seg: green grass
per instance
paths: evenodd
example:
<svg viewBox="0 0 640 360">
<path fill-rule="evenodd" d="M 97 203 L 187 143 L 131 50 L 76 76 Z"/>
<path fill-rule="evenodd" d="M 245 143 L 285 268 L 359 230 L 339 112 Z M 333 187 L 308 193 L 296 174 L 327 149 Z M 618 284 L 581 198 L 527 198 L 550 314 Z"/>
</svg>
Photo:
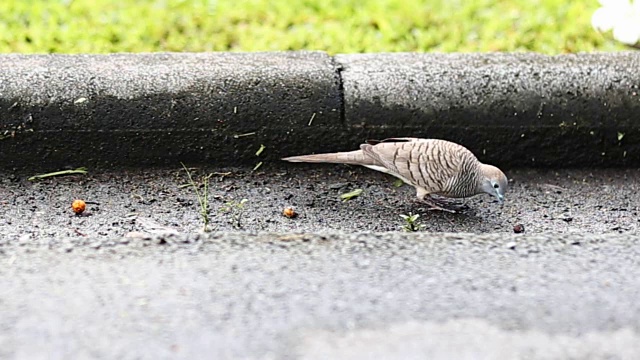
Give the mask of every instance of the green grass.
<svg viewBox="0 0 640 360">
<path fill-rule="evenodd" d="M 431 0 L 217 0 L 120 0 L 5 0 L 0 2 L 0 52 L 41 53 L 87 53 L 173 51 L 228 51 L 323 50 L 332 54 L 339 53 L 399 51 L 473 52 L 478 51 L 534 51 L 551 54 L 597 50 L 610 51 L 624 49 L 607 37 L 597 33 L 590 27 L 590 17 L 598 6 L 597 0 Z"/>
</svg>

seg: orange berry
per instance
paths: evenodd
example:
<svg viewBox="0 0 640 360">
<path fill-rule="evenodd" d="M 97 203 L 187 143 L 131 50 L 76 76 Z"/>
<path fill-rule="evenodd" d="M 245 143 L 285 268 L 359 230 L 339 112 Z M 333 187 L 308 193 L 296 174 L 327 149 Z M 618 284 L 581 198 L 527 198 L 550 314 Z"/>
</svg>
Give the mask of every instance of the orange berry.
<svg viewBox="0 0 640 360">
<path fill-rule="evenodd" d="M 73 210 L 76 214 L 80 214 L 85 211 L 86 207 L 86 203 L 82 200 L 74 200 L 72 204 L 72 208 Z"/>
<path fill-rule="evenodd" d="M 283 215 L 289 218 L 293 218 L 297 216 L 297 215 L 293 208 L 289 207 L 288 207 L 283 210 Z"/>
</svg>

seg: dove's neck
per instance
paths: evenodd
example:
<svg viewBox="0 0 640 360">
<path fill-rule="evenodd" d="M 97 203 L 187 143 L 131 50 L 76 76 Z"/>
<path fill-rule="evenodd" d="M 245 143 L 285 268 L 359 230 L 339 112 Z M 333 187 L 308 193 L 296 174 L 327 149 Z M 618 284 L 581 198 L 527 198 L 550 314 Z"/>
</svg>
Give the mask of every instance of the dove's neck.
<svg viewBox="0 0 640 360">
<path fill-rule="evenodd" d="M 491 179 L 492 179 L 497 169 L 495 166 L 480 163 L 478 171 L 477 188 L 476 190 L 478 194 L 482 193 L 486 193 L 490 195 L 495 196 L 495 190 L 492 183 Z"/>
</svg>

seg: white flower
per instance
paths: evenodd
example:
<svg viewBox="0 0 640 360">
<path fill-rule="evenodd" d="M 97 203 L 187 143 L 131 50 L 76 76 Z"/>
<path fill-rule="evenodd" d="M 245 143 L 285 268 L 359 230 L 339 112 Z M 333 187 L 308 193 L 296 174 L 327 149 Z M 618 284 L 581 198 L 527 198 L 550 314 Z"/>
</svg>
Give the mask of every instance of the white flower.
<svg viewBox="0 0 640 360">
<path fill-rule="evenodd" d="M 634 45 L 640 42 L 640 0 L 600 0 L 601 7 L 592 15 L 591 22 L 593 27 L 597 30 L 603 32 L 607 32 L 613 29 L 613 38 L 625 44 Z"/>
</svg>

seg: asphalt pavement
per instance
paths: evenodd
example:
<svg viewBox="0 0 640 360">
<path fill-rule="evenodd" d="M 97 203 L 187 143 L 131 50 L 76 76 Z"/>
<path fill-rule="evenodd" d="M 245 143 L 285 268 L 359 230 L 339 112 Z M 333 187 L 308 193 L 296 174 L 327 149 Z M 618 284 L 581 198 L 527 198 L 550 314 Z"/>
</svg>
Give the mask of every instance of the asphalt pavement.
<svg viewBox="0 0 640 360">
<path fill-rule="evenodd" d="M 506 170 L 512 182 L 507 202 L 502 206 L 486 197 L 469 198 L 460 214 L 426 212 L 413 200 L 414 192 L 407 186 L 397 187 L 391 177 L 360 168 L 335 165 L 293 165 L 265 164 L 263 168 L 191 168 L 194 179 L 215 172 L 209 185 L 212 233 L 202 233 L 197 200 L 182 168 L 111 170 L 28 182 L 29 173 L 3 173 L 0 194 L 0 357 L 23 359 L 112 358 L 133 359 L 185 358 L 300 359 L 426 358 L 441 359 L 635 359 L 640 353 L 640 297 L 639 170 Z M 405 232 L 400 214 L 421 213 L 419 232 Z M 69 206 L 75 197 L 90 202 L 84 216 L 74 215 Z M 339 195 L 357 189 L 364 189 L 361 195 L 344 202 Z M 281 211 L 291 205 L 299 216 L 286 218 Z M 524 233 L 513 233 L 516 224 L 524 225 Z"/>
</svg>

